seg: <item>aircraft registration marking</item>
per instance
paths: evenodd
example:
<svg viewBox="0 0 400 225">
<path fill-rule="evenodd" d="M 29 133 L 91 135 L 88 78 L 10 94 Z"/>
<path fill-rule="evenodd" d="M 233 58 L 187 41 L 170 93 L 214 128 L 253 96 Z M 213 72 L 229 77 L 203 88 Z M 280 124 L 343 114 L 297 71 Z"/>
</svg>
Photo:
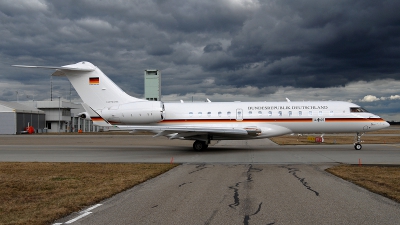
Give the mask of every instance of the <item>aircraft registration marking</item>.
<svg viewBox="0 0 400 225">
<path fill-rule="evenodd" d="M 325 118 L 315 118 L 314 117 L 313 122 L 325 122 Z"/>
</svg>

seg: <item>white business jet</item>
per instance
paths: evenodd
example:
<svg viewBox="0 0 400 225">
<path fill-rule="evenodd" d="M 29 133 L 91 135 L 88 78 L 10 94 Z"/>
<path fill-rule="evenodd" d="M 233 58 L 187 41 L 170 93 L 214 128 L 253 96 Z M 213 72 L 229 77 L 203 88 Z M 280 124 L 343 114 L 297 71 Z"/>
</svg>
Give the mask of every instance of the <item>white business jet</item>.
<svg viewBox="0 0 400 225">
<path fill-rule="evenodd" d="M 83 105 L 88 115 L 97 126 L 117 126 L 121 129 L 135 131 L 150 131 L 156 133 L 156 136 L 164 136 L 174 139 L 194 140 L 193 148 L 198 151 L 206 149 L 211 140 L 229 140 L 266 138 L 294 133 L 347 133 L 352 132 L 356 133 L 354 147 L 357 151 L 361 149 L 361 137 L 365 132 L 378 130 L 390 126 L 387 122 L 357 105 L 350 102 L 334 101 L 296 102 L 291 101 L 281 102 L 219 102 L 173 103 L 164 103 L 160 101 L 149 101 L 133 97 L 125 93 L 98 68 L 89 62 L 80 62 L 75 64 L 57 67 L 13 65 L 19 67 L 55 69 L 53 76 L 66 76 L 72 84 L 83 101 Z"/>
</svg>

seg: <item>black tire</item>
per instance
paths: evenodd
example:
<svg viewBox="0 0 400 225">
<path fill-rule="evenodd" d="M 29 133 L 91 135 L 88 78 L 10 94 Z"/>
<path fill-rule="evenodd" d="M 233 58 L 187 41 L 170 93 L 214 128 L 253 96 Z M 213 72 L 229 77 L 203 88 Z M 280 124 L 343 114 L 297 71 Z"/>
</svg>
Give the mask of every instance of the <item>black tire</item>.
<svg viewBox="0 0 400 225">
<path fill-rule="evenodd" d="M 361 150 L 362 149 L 362 145 L 358 143 L 354 144 L 355 151 L 356 150 Z"/>
<path fill-rule="evenodd" d="M 196 151 L 202 151 L 206 149 L 207 149 L 208 145 L 207 146 L 206 142 L 197 140 L 193 143 L 193 149 Z"/>
</svg>

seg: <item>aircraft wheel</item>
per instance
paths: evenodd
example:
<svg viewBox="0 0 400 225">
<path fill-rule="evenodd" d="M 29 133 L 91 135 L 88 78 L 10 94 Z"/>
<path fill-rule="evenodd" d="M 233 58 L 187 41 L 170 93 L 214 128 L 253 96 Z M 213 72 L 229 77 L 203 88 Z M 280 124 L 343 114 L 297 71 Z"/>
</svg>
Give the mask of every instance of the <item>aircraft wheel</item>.
<svg viewBox="0 0 400 225">
<path fill-rule="evenodd" d="M 358 143 L 354 144 L 355 151 L 356 150 L 361 150 L 362 149 L 362 145 Z"/>
<path fill-rule="evenodd" d="M 208 145 L 207 146 L 206 142 L 197 140 L 193 143 L 193 149 L 196 151 L 201 151 L 207 149 Z"/>
</svg>

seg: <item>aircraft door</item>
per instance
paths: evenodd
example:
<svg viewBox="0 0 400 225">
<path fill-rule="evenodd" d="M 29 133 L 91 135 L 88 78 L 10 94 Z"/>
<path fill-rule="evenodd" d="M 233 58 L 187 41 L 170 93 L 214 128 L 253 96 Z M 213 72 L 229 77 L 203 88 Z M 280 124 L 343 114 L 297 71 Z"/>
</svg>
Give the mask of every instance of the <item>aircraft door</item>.
<svg viewBox="0 0 400 225">
<path fill-rule="evenodd" d="M 237 109 L 236 112 L 236 121 L 242 121 L 243 119 L 243 110 L 241 109 Z"/>
</svg>

